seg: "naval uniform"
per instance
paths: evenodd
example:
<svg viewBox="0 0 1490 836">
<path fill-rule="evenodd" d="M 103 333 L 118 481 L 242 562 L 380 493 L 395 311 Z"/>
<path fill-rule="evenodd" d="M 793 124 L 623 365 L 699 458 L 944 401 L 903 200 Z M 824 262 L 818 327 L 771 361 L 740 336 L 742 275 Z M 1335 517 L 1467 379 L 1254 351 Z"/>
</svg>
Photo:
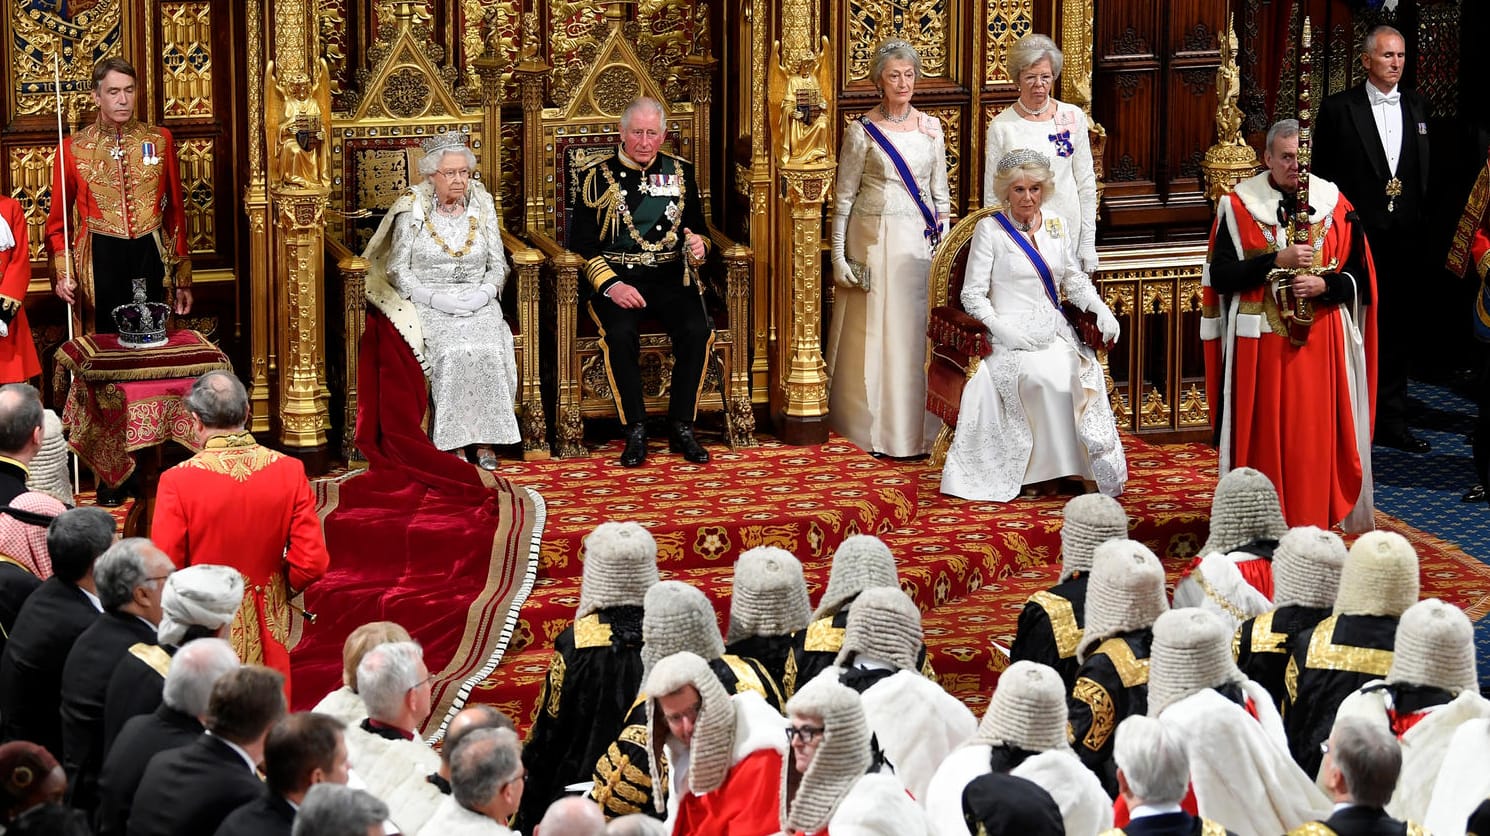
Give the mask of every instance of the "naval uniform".
<svg viewBox="0 0 1490 836">
<path fill-rule="evenodd" d="M 645 419 L 640 358 L 640 331 L 644 320 L 657 320 L 669 335 L 674 359 L 670 389 L 669 419 L 676 422 L 693 422 L 714 336 L 695 269 L 688 267 L 685 229 L 701 236 L 707 248 L 711 246 L 692 165 L 661 152 L 645 167 L 618 150 L 614 155 L 589 163 L 573 173 L 579 202 L 572 217 L 568 247 L 587 260 L 583 273 L 590 293 L 586 307 L 599 328 L 607 375 L 622 424 L 636 424 Z M 644 308 L 626 309 L 612 302 L 608 292 L 620 281 L 634 287 L 647 302 Z"/>
</svg>

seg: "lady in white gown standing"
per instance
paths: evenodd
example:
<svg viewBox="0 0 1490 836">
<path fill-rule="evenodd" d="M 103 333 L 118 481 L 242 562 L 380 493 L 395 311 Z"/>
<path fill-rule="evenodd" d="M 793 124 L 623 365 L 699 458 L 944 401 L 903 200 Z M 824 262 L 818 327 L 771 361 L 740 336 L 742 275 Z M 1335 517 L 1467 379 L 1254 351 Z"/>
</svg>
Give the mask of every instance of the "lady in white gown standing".
<svg viewBox="0 0 1490 836">
<path fill-rule="evenodd" d="M 944 133 L 938 119 L 914 109 L 910 102 L 921 65 L 916 51 L 904 40 L 888 40 L 876 50 L 871 72 L 883 99 L 870 113 L 846 126 L 840 155 L 832 239 L 833 277 L 837 287 L 827 347 L 830 427 L 866 451 L 899 458 L 926 454 L 941 425 L 926 409 L 926 344 L 928 279 L 932 249 L 945 229 L 950 210 Z"/>
<path fill-rule="evenodd" d="M 1104 341 L 1116 341 L 1120 326 L 1078 265 L 1069 221 L 1041 206 L 1050 190 L 1053 176 L 1048 159 L 1039 152 L 1019 148 L 998 161 L 994 187 L 1005 209 L 979 222 L 970 245 L 961 299 L 965 310 L 987 326 L 994 348 L 964 388 L 956 433 L 943 471 L 941 492 L 970 499 L 1008 502 L 1026 485 L 1040 493 L 1052 493 L 1063 476 L 1094 482 L 1103 494 L 1119 496 L 1127 477 L 1126 462 L 1107 398 L 1103 369 L 1092 349 L 1083 344 L 1060 310 L 1059 296 L 1095 316 Z"/>
<path fill-rule="evenodd" d="M 1071 223 L 1070 233 L 1083 272 L 1092 275 L 1099 267 L 1095 241 L 1097 202 L 1096 179 L 1085 114 L 1080 107 L 1055 100 L 1053 93 L 1063 65 L 1063 54 L 1049 37 L 1032 33 L 1018 40 L 1009 52 L 1008 67 L 1019 88 L 1019 98 L 990 121 L 986 134 L 983 206 L 993 206 L 999 198 L 993 185 L 996 164 L 1006 153 L 1021 148 L 1036 150 L 1050 158 L 1054 177 L 1054 193 L 1045 195 L 1047 208 Z"/>
</svg>

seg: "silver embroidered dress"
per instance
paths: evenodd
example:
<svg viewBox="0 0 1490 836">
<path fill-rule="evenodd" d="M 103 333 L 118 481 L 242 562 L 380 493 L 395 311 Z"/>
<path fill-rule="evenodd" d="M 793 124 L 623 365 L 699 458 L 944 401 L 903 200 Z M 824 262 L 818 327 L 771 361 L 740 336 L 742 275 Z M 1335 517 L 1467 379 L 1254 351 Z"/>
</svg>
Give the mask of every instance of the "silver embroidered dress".
<svg viewBox="0 0 1490 836">
<path fill-rule="evenodd" d="M 433 210 L 432 188 L 424 183 L 415 189 L 413 205 L 394 220 L 387 264 L 388 280 L 402 297 L 409 300 L 419 287 L 434 293 L 456 294 L 485 285 L 496 287 L 496 299 L 468 314 L 451 315 L 415 300 L 414 305 L 422 331 L 432 406 L 432 442 L 441 450 L 456 450 L 472 444 L 511 444 L 521 440 L 513 405 L 518 381 L 511 332 L 503 317 L 500 298 L 507 271 L 500 230 L 492 201 L 483 189 L 472 188 L 464 212 L 449 218 Z M 470 218 L 476 217 L 474 235 Z"/>
<path fill-rule="evenodd" d="M 1001 502 L 1016 498 L 1022 486 L 1070 475 L 1095 481 L 1102 494 L 1120 495 L 1128 474 L 1122 446 L 1107 397 L 1105 375 L 1095 353 L 1079 341 L 1071 326 L 1051 301 L 1032 262 L 992 216 L 978 222 L 969 251 L 961 299 L 966 312 L 983 322 L 1016 328 L 1034 345 L 1032 350 L 1012 350 L 997 342 L 964 388 L 956 431 L 942 474 L 941 492 L 969 499 Z M 1080 270 L 1070 227 L 1062 217 L 1045 209 L 1041 226 L 1032 234 L 1055 279 L 1059 294 L 1085 311 L 1102 304 L 1088 276 Z"/>
</svg>

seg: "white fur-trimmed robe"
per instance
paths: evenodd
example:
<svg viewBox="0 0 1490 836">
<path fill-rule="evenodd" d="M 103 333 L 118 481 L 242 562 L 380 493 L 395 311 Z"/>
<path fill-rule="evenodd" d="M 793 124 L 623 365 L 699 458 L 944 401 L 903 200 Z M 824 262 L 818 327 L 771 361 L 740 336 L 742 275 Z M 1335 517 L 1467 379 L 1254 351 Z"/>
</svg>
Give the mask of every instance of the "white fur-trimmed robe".
<svg viewBox="0 0 1490 836">
<path fill-rule="evenodd" d="M 1036 783 L 1052 796 L 1060 810 L 1068 836 L 1094 836 L 1113 825 L 1113 807 L 1099 780 L 1068 747 L 1045 751 L 1029 758 L 1008 774 Z M 962 804 L 962 793 L 971 781 L 990 772 L 991 747 L 985 743 L 973 743 L 960 748 L 944 760 L 933 778 L 925 798 L 926 809 L 936 833 L 944 835 L 967 833 Z"/>
<path fill-rule="evenodd" d="M 421 740 L 392 740 L 372 734 L 356 726 L 349 726 L 345 732 L 345 739 L 352 768 L 370 793 L 388 805 L 390 818 L 403 834 L 417 834 L 445 796 L 426 778 L 439 770 L 440 762 L 439 755 Z"/>
<path fill-rule="evenodd" d="M 1158 718 L 1167 729 L 1178 733 L 1189 755 L 1192 783 L 1200 816 L 1220 822 L 1240 836 L 1276 836 L 1311 820 L 1328 818 L 1332 804 L 1290 756 L 1282 722 L 1269 694 L 1257 683 L 1247 680 L 1241 684 L 1244 692 L 1253 702 L 1259 718 L 1255 720 L 1244 708 L 1212 689 L 1205 689 L 1167 706 Z"/>
<path fill-rule="evenodd" d="M 356 726 L 368 717 L 366 707 L 360 696 L 345 685 L 330 692 L 311 710 L 316 713 L 326 714 L 340 720 L 349 728 Z"/>
<path fill-rule="evenodd" d="M 1386 810 L 1394 818 L 1424 823 L 1438 795 L 1437 784 L 1448 771 L 1447 757 L 1456 734 L 1461 726 L 1490 719 L 1490 701 L 1467 689 L 1450 702 L 1432 709 L 1400 738 L 1403 760 L 1397 787 Z M 1364 689 L 1384 682 L 1377 679 L 1348 696 L 1337 711 L 1336 720 L 1349 716 L 1364 717 L 1388 727 L 1387 702 L 1388 695 L 1384 690 L 1368 691 Z M 1444 832 L 1462 832 L 1469 814 L 1486 797 L 1483 793 L 1470 803 L 1456 825 Z M 1483 780 L 1485 772 L 1450 777 L 1444 792 L 1456 792 L 1450 785 L 1466 778 Z M 1483 752 L 1490 738 L 1484 738 L 1477 743 Z M 1439 830 L 1430 827 L 1430 832 L 1441 835 Z M 1482 755 L 1479 759 L 1482 764 L 1488 761 Z"/>
<path fill-rule="evenodd" d="M 487 816 L 467 809 L 458 804 L 453 797 L 445 796 L 428 821 L 418 833 L 418 836 L 511 836 L 515 832 Z"/>
<path fill-rule="evenodd" d="M 860 697 L 866 721 L 900 782 L 918 800 L 924 799 L 932 778 L 940 764 L 950 753 L 973 737 L 977 729 L 977 719 L 964 704 L 918 672 L 903 669 L 868 688 Z M 842 669 L 834 667 L 823 674 L 838 677 Z"/>
<path fill-rule="evenodd" d="M 1446 749 L 1426 814 L 1421 822 L 1435 836 L 1459 836 L 1465 832 L 1468 819 L 1482 801 L 1490 796 L 1490 719 L 1472 719 L 1458 725 Z"/>
<path fill-rule="evenodd" d="M 887 774 L 872 773 L 860 777 L 841 800 L 823 831 L 812 831 L 833 836 L 936 836 L 926 812 L 916 802 L 897 778 Z"/>
</svg>

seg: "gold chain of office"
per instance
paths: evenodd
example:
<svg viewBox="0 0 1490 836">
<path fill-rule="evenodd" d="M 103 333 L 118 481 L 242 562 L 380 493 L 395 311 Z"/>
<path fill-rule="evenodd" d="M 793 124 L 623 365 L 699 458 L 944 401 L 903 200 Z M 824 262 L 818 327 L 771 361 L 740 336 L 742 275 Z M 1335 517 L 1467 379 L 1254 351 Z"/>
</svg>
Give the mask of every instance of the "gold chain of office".
<svg viewBox="0 0 1490 836">
<path fill-rule="evenodd" d="M 468 219 L 468 236 L 463 246 L 458 250 L 453 250 L 440 234 L 432 222 L 433 206 L 428 206 L 424 216 L 424 223 L 426 230 L 447 255 L 454 259 L 460 259 L 469 254 L 477 238 L 479 222 L 475 212 L 468 206 L 466 210 L 470 213 Z"/>
<path fill-rule="evenodd" d="M 615 210 L 633 238 L 644 251 L 655 253 L 668 252 L 674 249 L 678 241 L 678 220 L 672 218 L 672 226 L 659 242 L 654 243 L 647 241 L 637 229 L 625 198 L 625 192 L 616 181 L 607 166 L 601 166 L 600 170 L 607 182 L 608 188 L 616 190 L 620 198 L 615 201 Z M 676 173 L 679 181 L 679 191 L 677 199 L 677 218 L 681 220 L 686 203 L 686 185 L 681 167 Z"/>
</svg>

